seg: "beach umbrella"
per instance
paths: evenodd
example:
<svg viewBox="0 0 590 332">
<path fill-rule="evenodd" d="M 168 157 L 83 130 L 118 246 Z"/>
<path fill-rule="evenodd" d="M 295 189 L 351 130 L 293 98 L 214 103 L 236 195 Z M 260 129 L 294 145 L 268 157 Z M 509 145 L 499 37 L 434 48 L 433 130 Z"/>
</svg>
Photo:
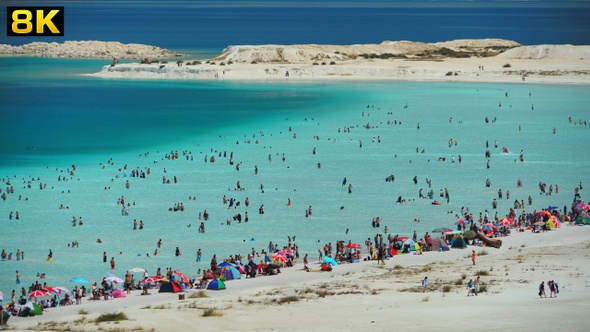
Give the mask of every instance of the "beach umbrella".
<svg viewBox="0 0 590 332">
<path fill-rule="evenodd" d="M 354 243 L 347 243 L 345 247 L 349 249 L 361 249 L 364 247 L 360 244 Z"/>
<path fill-rule="evenodd" d="M 55 289 L 65 293 L 71 294 L 71 291 L 67 288 L 62 286 L 53 287 L 55 288 Z"/>
<path fill-rule="evenodd" d="M 499 220 L 499 225 L 505 226 L 510 225 L 512 225 L 514 222 L 514 220 L 515 219 L 506 217 Z"/>
<path fill-rule="evenodd" d="M 497 226 L 494 225 L 490 223 L 486 223 L 488 224 L 483 224 L 481 228 L 486 231 L 493 230 L 497 230 Z"/>
<path fill-rule="evenodd" d="M 441 228 L 437 228 L 431 231 L 434 233 L 440 233 L 444 232 L 448 230 L 448 231 L 452 231 L 452 230 L 448 228 L 444 228 L 445 227 Z"/>
<path fill-rule="evenodd" d="M 88 281 L 82 278 L 77 278 L 79 277 L 70 279 L 70 282 L 79 283 L 88 283 Z"/>
<path fill-rule="evenodd" d="M 115 276 L 111 276 L 113 277 L 109 277 L 104 280 L 111 282 L 115 284 L 120 284 L 124 283 L 124 280 Z"/>
<path fill-rule="evenodd" d="M 129 270 L 128 271 L 132 273 L 144 273 L 146 270 L 142 268 L 136 267 L 133 268 Z"/>
<path fill-rule="evenodd" d="M 240 279 L 241 277 L 239 270 L 233 267 L 229 267 L 224 274 L 225 279 L 228 280 Z"/>
<path fill-rule="evenodd" d="M 184 280 L 185 283 L 188 284 L 190 283 L 190 278 L 180 271 L 178 270 L 174 270 L 174 272 L 180 279 Z"/>
<path fill-rule="evenodd" d="M 455 222 L 455 225 L 464 225 L 466 224 L 465 220 L 457 220 L 459 221 Z"/>
<path fill-rule="evenodd" d="M 41 290 L 37 290 L 30 293 L 29 293 L 28 297 L 30 298 L 43 297 L 52 296 L 52 294 L 47 291 Z"/>
<path fill-rule="evenodd" d="M 282 249 L 284 250 L 277 251 L 276 254 L 287 256 L 285 255 L 293 255 L 293 251 L 289 249 Z"/>
<path fill-rule="evenodd" d="M 60 289 L 49 286 L 44 286 L 42 290 L 53 293 L 58 294 L 60 294 L 62 291 Z"/>
<path fill-rule="evenodd" d="M 217 265 L 219 267 L 234 267 L 235 265 L 226 261 L 223 262 Z"/>
<path fill-rule="evenodd" d="M 226 286 L 224 282 L 218 279 L 213 279 L 208 283 L 207 288 L 209 290 L 221 290 L 226 289 Z"/>
<path fill-rule="evenodd" d="M 156 277 L 149 277 L 142 280 L 141 282 L 146 283 L 153 283 L 161 281 L 164 278 L 160 276 L 161 277 L 154 276 Z"/>
<path fill-rule="evenodd" d="M 581 202 L 577 204 L 574 207 L 575 210 L 579 210 L 586 209 L 587 207 L 587 205 L 585 203 Z"/>
<path fill-rule="evenodd" d="M 409 239 L 411 239 L 407 236 L 400 236 L 402 237 L 398 237 L 398 241 L 404 242 L 405 241 Z"/>
<path fill-rule="evenodd" d="M 273 260 L 277 261 L 286 262 L 290 260 L 286 257 L 286 256 L 274 254 L 273 253 L 272 258 Z"/>
</svg>

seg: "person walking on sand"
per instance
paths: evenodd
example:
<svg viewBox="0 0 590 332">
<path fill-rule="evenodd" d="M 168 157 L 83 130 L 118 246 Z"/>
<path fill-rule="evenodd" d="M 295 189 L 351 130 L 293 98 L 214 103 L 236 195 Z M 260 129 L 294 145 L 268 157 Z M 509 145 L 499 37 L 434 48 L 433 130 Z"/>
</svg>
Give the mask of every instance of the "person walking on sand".
<svg viewBox="0 0 590 332">
<path fill-rule="evenodd" d="M 555 284 L 553 280 L 549 280 L 547 284 L 549 286 L 550 292 L 550 298 L 555 297 L 556 297 L 556 291 Z"/>
<path fill-rule="evenodd" d="M 539 291 L 538 296 L 539 294 L 540 298 L 544 297 L 546 298 L 545 288 L 545 284 L 543 280 L 539 286 Z"/>
<path fill-rule="evenodd" d="M 468 292 L 467 296 L 471 296 L 474 292 L 473 284 L 473 280 L 471 279 L 470 279 L 467 285 Z"/>
<path fill-rule="evenodd" d="M 428 287 L 427 278 L 428 277 L 425 277 L 422 282 L 423 292 L 427 292 L 428 290 L 427 285 Z"/>
<path fill-rule="evenodd" d="M 472 250 L 472 254 L 471 257 L 473 265 L 476 265 L 476 258 L 477 254 L 476 254 L 475 250 Z"/>
<path fill-rule="evenodd" d="M 477 296 L 479 292 L 480 286 L 480 276 L 477 276 L 477 277 L 474 282 L 474 294 Z"/>
</svg>

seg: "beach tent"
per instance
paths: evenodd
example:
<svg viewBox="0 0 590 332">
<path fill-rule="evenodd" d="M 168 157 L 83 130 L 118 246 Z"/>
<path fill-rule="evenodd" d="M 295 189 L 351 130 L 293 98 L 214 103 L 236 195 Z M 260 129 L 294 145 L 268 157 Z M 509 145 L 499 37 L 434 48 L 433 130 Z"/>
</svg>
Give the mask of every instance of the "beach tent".
<svg viewBox="0 0 590 332">
<path fill-rule="evenodd" d="M 590 218 L 586 218 L 578 217 L 575 222 L 576 225 L 590 225 Z"/>
<path fill-rule="evenodd" d="M 31 301 L 29 301 L 23 306 L 29 309 L 28 311 L 28 315 L 30 316 L 41 315 L 43 314 L 42 308 L 36 303 Z"/>
<path fill-rule="evenodd" d="M 239 279 L 241 278 L 241 274 L 239 271 L 239 270 L 234 267 L 229 267 L 225 272 L 224 274 L 225 280 L 230 280 Z"/>
<path fill-rule="evenodd" d="M 223 262 L 217 265 L 219 267 L 234 267 L 235 265 L 226 261 Z"/>
<path fill-rule="evenodd" d="M 218 279 L 212 279 L 207 286 L 207 289 L 210 290 L 221 290 L 226 289 L 226 286 L 224 282 Z"/>
<path fill-rule="evenodd" d="M 440 238 L 435 238 L 437 239 L 433 239 L 432 246 L 432 251 L 437 251 L 439 250 L 448 251 L 449 249 L 448 245 L 444 239 Z"/>
<path fill-rule="evenodd" d="M 121 289 L 114 289 L 111 294 L 113 298 L 122 298 L 126 297 L 126 293 Z"/>
<path fill-rule="evenodd" d="M 454 239 L 452 244 L 452 248 L 458 248 L 463 249 L 467 247 L 467 243 L 466 242 L 462 237 L 457 237 L 459 238 Z"/>
<path fill-rule="evenodd" d="M 168 282 L 162 284 L 159 290 L 160 294 L 162 292 L 171 292 L 176 293 L 181 291 L 179 286 L 176 283 L 172 282 Z"/>
<path fill-rule="evenodd" d="M 477 237 L 477 233 L 475 231 L 471 230 L 467 230 L 463 233 L 463 237 L 468 239 L 469 240 L 473 239 Z"/>
</svg>

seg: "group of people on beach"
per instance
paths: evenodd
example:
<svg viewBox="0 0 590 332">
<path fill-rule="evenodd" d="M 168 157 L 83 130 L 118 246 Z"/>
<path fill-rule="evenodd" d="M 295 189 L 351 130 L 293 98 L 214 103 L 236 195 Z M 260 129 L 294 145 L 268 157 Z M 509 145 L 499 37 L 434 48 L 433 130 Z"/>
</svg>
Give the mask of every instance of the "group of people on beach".
<svg viewBox="0 0 590 332">
<path fill-rule="evenodd" d="M 559 285 L 553 280 L 548 280 L 546 285 L 543 280 L 539 286 L 539 290 L 538 295 L 541 298 L 546 298 L 546 294 L 545 287 L 546 286 L 549 288 L 550 294 L 550 298 L 556 297 L 559 292 Z"/>
</svg>

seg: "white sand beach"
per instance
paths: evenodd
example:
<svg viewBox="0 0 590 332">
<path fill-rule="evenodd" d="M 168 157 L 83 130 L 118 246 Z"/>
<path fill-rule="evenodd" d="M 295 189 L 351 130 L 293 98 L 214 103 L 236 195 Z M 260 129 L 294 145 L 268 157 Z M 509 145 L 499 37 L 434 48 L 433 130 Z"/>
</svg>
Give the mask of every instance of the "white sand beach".
<svg viewBox="0 0 590 332">
<path fill-rule="evenodd" d="M 546 233 L 515 233 L 503 239 L 503 246 L 499 249 L 469 246 L 465 249 L 393 257 L 386 261 L 386 266 L 378 266 L 375 261 L 339 265 L 330 272 L 303 272 L 301 262 L 292 268 L 284 268 L 279 275 L 228 281 L 226 291 L 204 291 L 206 297 L 190 298 L 199 294 L 199 289 L 185 293 L 185 300 L 179 300 L 178 294 L 166 293 L 143 296 L 136 290 L 126 298 L 95 302 L 84 299 L 83 304 L 51 309 L 41 316 L 10 319 L 10 328 L 17 330 L 56 330 L 83 331 L 116 330 L 190 331 L 196 328 L 209 330 L 282 331 L 352 331 L 385 330 L 393 327 L 409 331 L 429 329 L 450 328 L 457 325 L 484 328 L 492 331 L 522 329 L 534 324 L 536 331 L 551 331 L 559 328 L 569 331 L 582 331 L 586 329 L 587 313 L 590 308 L 588 280 L 590 276 L 590 227 L 566 226 Z M 559 285 L 559 293 L 556 298 L 539 298 L 537 291 L 540 282 L 554 279 Z M 91 323 L 99 314 L 116 311 L 125 313 L 129 319 L 115 323 Z M 466 284 L 469 279 L 474 279 L 481 274 L 481 284 L 487 289 L 476 296 L 467 296 Z M 426 275 L 429 281 L 428 292 L 422 292 L 421 281 Z M 471 264 L 470 253 L 473 248 L 478 254 L 476 265 Z M 213 315 L 206 317 L 202 315 L 208 309 L 214 309 Z M 82 309 L 89 313 L 84 315 L 79 313 Z"/>
<path fill-rule="evenodd" d="M 335 45 L 288 45 L 230 46 L 219 55 L 209 60 L 153 61 L 146 63 L 129 63 L 104 66 L 102 70 L 92 76 L 108 78 L 157 79 L 281 81 L 339 80 L 446 81 L 475 82 L 513 82 L 587 84 L 590 80 L 590 46 L 552 45 L 520 46 L 517 42 L 495 39 L 461 40 L 430 44 L 404 41 L 375 44 L 341 46 Z"/>
</svg>

